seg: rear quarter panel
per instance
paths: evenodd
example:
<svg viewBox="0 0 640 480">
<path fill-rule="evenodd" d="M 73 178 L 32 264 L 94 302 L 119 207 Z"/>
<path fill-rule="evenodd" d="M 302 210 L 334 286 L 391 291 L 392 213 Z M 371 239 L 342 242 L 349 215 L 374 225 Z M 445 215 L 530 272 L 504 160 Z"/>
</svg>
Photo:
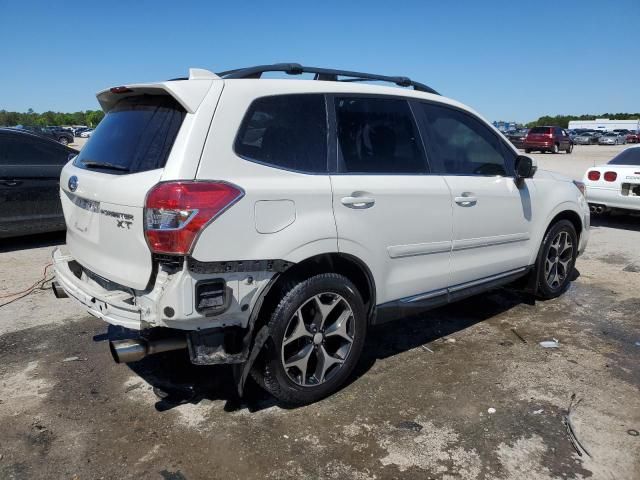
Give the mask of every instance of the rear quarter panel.
<svg viewBox="0 0 640 480">
<path fill-rule="evenodd" d="M 285 91 L 281 85 L 267 81 L 253 82 L 234 81 L 226 84 L 213 119 L 196 176 L 200 180 L 222 180 L 235 184 L 244 190 L 244 197 L 209 225 L 201 234 L 194 249 L 193 256 L 198 261 L 262 260 L 277 259 L 297 262 L 317 254 L 337 251 L 337 236 L 332 207 L 331 185 L 329 175 L 313 175 L 278 169 L 243 159 L 234 153 L 233 146 L 237 132 L 247 109 L 254 99 L 263 96 L 287 93 L 306 93 L 304 86 L 294 81 Z"/>
</svg>

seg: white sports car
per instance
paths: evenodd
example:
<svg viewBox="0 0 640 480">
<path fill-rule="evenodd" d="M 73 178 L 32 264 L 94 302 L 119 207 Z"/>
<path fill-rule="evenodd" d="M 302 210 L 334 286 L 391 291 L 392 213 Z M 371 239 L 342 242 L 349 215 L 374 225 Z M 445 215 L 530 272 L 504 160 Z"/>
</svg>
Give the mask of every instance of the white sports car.
<svg viewBox="0 0 640 480">
<path fill-rule="evenodd" d="M 640 147 L 632 147 L 624 150 L 606 164 L 595 166 L 587 171 L 584 178 L 587 199 L 592 213 L 600 214 L 611 209 L 623 209 L 640 211 Z"/>
</svg>

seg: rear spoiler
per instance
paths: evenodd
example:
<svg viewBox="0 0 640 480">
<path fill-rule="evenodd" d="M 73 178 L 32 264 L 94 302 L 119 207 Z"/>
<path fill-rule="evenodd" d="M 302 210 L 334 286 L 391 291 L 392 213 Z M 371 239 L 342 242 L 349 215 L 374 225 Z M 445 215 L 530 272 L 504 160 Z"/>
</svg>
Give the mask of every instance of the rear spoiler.
<svg viewBox="0 0 640 480">
<path fill-rule="evenodd" d="M 152 83 L 134 84 L 115 87 L 98 92 L 96 96 L 102 108 L 106 113 L 114 107 L 119 100 L 126 97 L 144 94 L 155 95 L 169 95 L 182 105 L 185 110 L 189 113 L 194 113 L 201 103 L 210 89 L 214 81 L 222 81 L 222 79 L 214 73 L 204 69 L 190 68 L 188 79 L 183 79 Z"/>
</svg>

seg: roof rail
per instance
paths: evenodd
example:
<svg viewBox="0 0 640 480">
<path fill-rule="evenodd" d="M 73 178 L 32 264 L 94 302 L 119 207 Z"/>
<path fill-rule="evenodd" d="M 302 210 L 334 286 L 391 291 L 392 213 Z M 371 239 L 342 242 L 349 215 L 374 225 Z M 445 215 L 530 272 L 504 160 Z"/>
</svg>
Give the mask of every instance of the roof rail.
<svg viewBox="0 0 640 480">
<path fill-rule="evenodd" d="M 439 93 L 430 87 L 421 83 L 414 81 L 407 77 L 397 76 L 390 76 L 350 71 L 304 66 L 297 63 L 278 63 L 280 64 L 263 65 L 230 70 L 218 73 L 217 75 L 225 79 L 259 79 L 266 72 L 283 72 L 290 75 L 299 75 L 303 73 L 311 73 L 315 74 L 314 80 L 351 82 L 368 81 L 380 81 L 392 83 L 399 86 L 406 87 L 411 87 L 415 90 L 439 95 Z M 341 77 L 350 77 L 343 79 L 338 79 L 339 75 Z"/>
</svg>

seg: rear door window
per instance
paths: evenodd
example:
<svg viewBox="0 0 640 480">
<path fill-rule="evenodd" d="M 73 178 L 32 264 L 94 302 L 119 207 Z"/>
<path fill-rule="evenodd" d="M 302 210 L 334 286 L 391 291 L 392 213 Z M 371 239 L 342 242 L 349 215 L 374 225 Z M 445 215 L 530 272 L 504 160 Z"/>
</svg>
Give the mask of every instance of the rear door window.
<svg viewBox="0 0 640 480">
<path fill-rule="evenodd" d="M 360 98 L 336 97 L 335 106 L 339 152 L 339 172 L 344 173 L 379 174 L 423 174 L 428 173 L 427 163 L 417 128 L 408 102 L 402 99 L 366 97 Z"/>
<path fill-rule="evenodd" d="M 437 173 L 453 175 L 504 176 L 511 175 L 514 159 L 514 153 L 501 143 L 496 134 L 479 120 L 468 114 L 453 108 L 425 103 L 420 103 L 427 131 L 427 147 L 430 153 L 430 160 L 432 167 Z"/>
<path fill-rule="evenodd" d="M 277 168 L 308 173 L 327 173 L 327 122 L 325 97 L 321 94 L 292 94 L 265 97 L 256 99 L 250 107 L 242 123 L 235 141 L 235 152 L 243 158 Z"/>
<path fill-rule="evenodd" d="M 186 112 L 172 97 L 164 95 L 140 95 L 122 99 L 105 116 L 93 133 L 89 141 L 82 150 L 74 163 L 78 167 L 115 174 L 135 173 L 158 169 L 164 167 L 182 123 Z"/>
</svg>

